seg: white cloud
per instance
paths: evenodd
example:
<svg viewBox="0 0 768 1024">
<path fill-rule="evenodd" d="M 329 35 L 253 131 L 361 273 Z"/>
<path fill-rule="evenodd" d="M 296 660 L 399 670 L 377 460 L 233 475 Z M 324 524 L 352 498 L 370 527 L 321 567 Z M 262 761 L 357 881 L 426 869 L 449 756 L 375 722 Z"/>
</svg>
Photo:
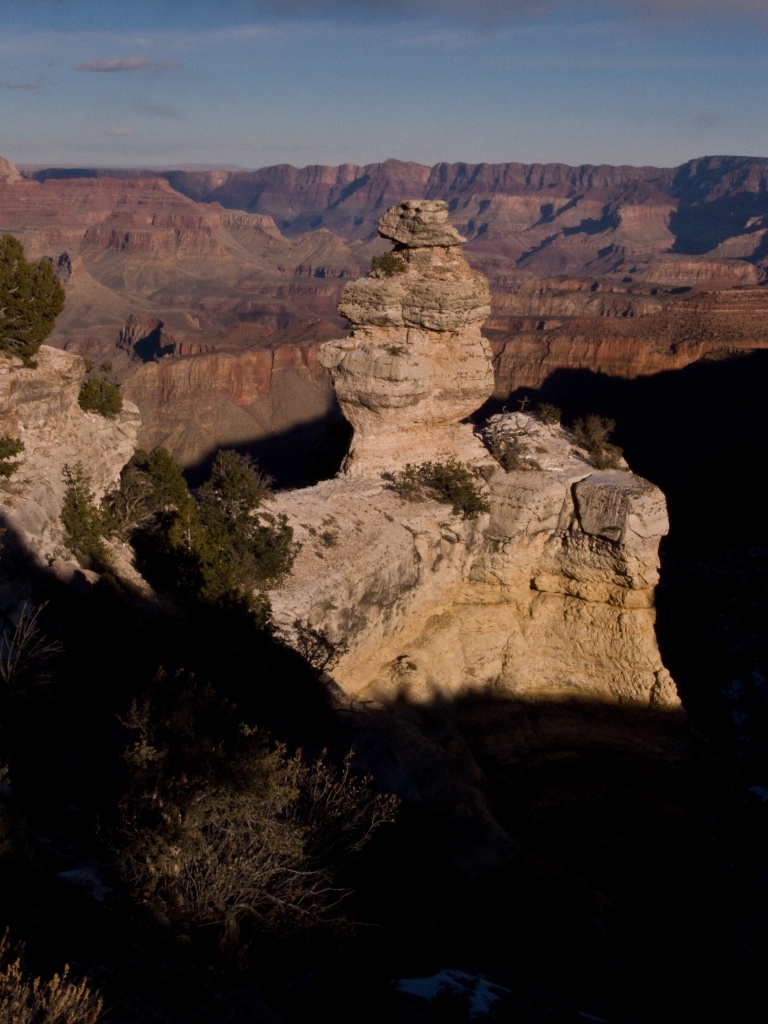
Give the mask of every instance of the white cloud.
<svg viewBox="0 0 768 1024">
<path fill-rule="evenodd" d="M 166 60 L 156 61 L 146 57 L 133 56 L 127 57 L 85 60 L 75 65 L 74 70 L 89 72 L 120 72 L 142 70 L 156 70 L 171 69 L 177 66 L 175 60 Z"/>
</svg>

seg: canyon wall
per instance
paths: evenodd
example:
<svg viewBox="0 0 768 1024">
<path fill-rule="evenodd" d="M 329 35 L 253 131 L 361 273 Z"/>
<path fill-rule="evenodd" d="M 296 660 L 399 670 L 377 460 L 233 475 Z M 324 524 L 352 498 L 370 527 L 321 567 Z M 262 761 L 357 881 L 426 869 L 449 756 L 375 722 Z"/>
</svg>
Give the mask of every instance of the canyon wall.
<svg viewBox="0 0 768 1024">
<path fill-rule="evenodd" d="M 22 239 L 29 255 L 51 257 L 67 290 L 67 303 L 49 343 L 113 362 L 119 383 L 142 410 L 142 445 L 168 444 L 185 464 L 194 466 L 222 444 L 254 444 L 334 415 L 328 374 L 319 364 L 317 346 L 344 333 L 346 325 L 336 310 L 344 284 L 356 278 L 383 246 L 375 237 L 376 217 L 406 193 L 449 204 L 453 224 L 466 237 L 466 261 L 489 280 L 492 310 L 482 333 L 494 349 L 497 397 L 521 387 L 538 387 L 553 371 L 578 368 L 630 377 L 682 367 L 695 360 L 726 357 L 766 346 L 766 160 L 710 156 L 673 169 L 511 164 L 441 164 L 432 168 L 392 160 L 363 167 L 274 167 L 252 172 L 163 172 L 51 169 L 21 176 L 6 160 L 0 174 L 0 214 L 4 229 Z M 128 342 L 136 319 L 163 325 L 157 343 Z M 267 394 L 263 389 L 267 363 L 277 366 L 281 348 L 288 350 Z"/>
</svg>

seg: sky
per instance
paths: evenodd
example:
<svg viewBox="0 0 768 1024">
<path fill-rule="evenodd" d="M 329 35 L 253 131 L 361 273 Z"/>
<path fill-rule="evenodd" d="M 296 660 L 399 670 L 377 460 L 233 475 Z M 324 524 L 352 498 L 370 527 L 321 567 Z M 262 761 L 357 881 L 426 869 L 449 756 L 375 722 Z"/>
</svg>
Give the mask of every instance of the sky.
<svg viewBox="0 0 768 1024">
<path fill-rule="evenodd" d="M 393 158 L 431 165 L 440 162 L 547 162 L 673 166 L 703 155 L 768 156 L 768 0 L 118 0 L 0 0 L 0 155 L 17 164 L 96 166 L 208 166 L 254 168 L 278 164 L 366 164 Z"/>
</svg>

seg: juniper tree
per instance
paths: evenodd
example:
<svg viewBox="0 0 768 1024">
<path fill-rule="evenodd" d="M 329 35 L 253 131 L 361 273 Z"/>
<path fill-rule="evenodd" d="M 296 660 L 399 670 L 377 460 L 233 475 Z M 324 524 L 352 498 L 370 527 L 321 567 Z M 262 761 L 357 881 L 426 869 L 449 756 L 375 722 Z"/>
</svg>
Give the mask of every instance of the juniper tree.
<svg viewBox="0 0 768 1024">
<path fill-rule="evenodd" d="M 65 297 L 64 289 L 56 278 L 51 263 L 46 260 L 27 262 L 22 244 L 13 236 L 3 235 L 0 239 L 0 351 L 21 357 L 26 366 L 35 366 L 33 358 L 40 346 L 53 329 L 56 318 L 63 308 Z"/>
</svg>

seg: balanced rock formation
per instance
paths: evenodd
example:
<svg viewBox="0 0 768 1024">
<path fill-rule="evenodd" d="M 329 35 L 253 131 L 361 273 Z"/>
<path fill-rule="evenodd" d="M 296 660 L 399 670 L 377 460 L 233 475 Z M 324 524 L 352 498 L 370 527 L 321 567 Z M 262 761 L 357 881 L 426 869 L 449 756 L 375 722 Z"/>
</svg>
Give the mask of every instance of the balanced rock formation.
<svg viewBox="0 0 768 1024">
<path fill-rule="evenodd" d="M 426 200 L 405 202 L 386 211 L 379 221 L 379 234 L 396 242 L 393 251 L 375 260 L 371 276 L 345 285 L 338 311 L 354 326 L 352 336 L 322 346 L 320 362 L 331 370 L 340 407 L 355 431 L 346 471 L 357 476 L 425 459 L 427 451 L 433 456 L 461 456 L 473 451 L 472 430 L 457 425 L 481 405 L 494 389 L 490 347 L 479 331 L 491 308 L 487 280 L 468 266 L 459 247 L 464 240 L 449 223 L 447 202 Z"/>
<path fill-rule="evenodd" d="M 650 908 L 665 906 L 692 872 L 690 835 L 699 834 L 696 756 L 672 678 L 662 662 L 654 630 L 659 541 L 668 528 L 662 492 L 617 461 L 618 469 L 597 469 L 566 430 L 521 412 L 498 417 L 485 428 L 486 446 L 456 421 L 481 403 L 491 379 L 477 330 L 484 303 L 484 284 L 465 265 L 444 204 L 408 203 L 387 212 L 379 229 L 397 244 L 387 258 L 392 277 L 382 271 L 345 289 L 341 310 L 355 326 L 351 340 L 326 344 L 320 358 L 331 366 L 341 407 L 356 429 L 348 473 L 308 489 L 277 494 L 274 510 L 287 514 L 301 547 L 290 577 L 270 594 L 274 620 L 286 640 L 333 674 L 326 679 L 361 765 L 425 816 L 432 842 L 461 870 L 516 887 L 515 910 L 536 891 L 529 923 L 540 919 L 542 906 L 557 906 L 546 944 L 559 926 L 563 904 L 576 906 L 574 931 L 580 938 L 595 926 L 614 947 L 630 921 L 643 933 Z M 491 511 L 466 520 L 435 500 L 404 500 L 390 474 L 405 462 L 441 461 L 446 454 L 470 462 Z M 624 879 L 636 853 L 638 820 L 643 822 L 644 853 L 634 875 L 644 880 L 629 893 L 605 879 Z M 620 930 L 605 911 L 609 905 L 621 906 Z"/>
</svg>

